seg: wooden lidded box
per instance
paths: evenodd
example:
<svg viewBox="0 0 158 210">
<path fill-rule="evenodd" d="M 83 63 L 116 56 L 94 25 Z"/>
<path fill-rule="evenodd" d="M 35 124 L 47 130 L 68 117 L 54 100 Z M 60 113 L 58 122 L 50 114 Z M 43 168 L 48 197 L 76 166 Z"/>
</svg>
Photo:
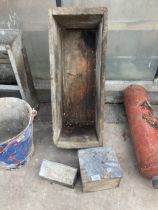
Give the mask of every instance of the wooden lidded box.
<svg viewBox="0 0 158 210">
<path fill-rule="evenodd" d="M 119 186 L 123 175 L 122 170 L 118 161 L 115 151 L 110 147 L 96 147 L 98 148 L 94 148 L 82 149 L 78 151 L 78 156 L 79 160 L 81 177 L 82 181 L 83 189 L 84 192 L 90 192 L 114 188 Z"/>
<path fill-rule="evenodd" d="M 58 7 L 58 8 L 49 9 L 49 46 L 50 64 L 51 86 L 52 113 L 53 129 L 53 141 L 57 147 L 66 148 L 85 148 L 97 146 L 101 146 L 103 142 L 104 130 L 104 102 L 105 80 L 105 59 L 107 40 L 107 8 L 62 8 Z"/>
</svg>

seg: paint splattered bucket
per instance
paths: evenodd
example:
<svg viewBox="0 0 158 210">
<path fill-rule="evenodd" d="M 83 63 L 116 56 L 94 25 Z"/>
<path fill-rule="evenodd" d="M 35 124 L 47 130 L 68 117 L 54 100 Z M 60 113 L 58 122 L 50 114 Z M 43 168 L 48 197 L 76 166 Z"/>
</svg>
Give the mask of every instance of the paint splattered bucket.
<svg viewBox="0 0 158 210">
<path fill-rule="evenodd" d="M 18 168 L 26 164 L 30 157 L 33 152 L 33 120 L 37 113 L 36 110 L 32 109 L 30 105 L 23 100 L 17 98 L 13 98 L 7 97 L 5 98 L 0 98 L 0 167 L 2 168 L 9 169 Z"/>
</svg>

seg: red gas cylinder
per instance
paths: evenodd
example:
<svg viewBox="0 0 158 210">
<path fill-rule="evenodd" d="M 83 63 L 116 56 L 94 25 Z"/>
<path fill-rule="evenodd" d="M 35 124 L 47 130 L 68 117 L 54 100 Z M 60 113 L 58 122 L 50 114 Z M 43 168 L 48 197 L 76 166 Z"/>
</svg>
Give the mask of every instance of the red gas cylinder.
<svg viewBox="0 0 158 210">
<path fill-rule="evenodd" d="M 157 118 L 154 117 L 154 114 L 149 101 L 149 98 L 146 91 L 144 87 L 137 85 L 132 85 L 128 87 L 127 87 L 124 92 L 124 102 L 127 115 L 130 129 L 131 133 L 132 141 L 134 145 L 135 150 L 138 163 L 139 170 L 142 175 L 147 178 L 152 179 L 153 186 L 154 188 L 158 188 L 158 122 Z"/>
</svg>

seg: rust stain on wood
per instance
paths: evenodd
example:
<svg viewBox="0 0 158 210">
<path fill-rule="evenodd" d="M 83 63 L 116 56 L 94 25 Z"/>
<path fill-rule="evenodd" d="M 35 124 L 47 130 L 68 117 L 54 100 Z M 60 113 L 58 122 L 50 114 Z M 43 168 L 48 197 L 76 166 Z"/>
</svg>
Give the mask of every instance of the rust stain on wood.
<svg viewBox="0 0 158 210">
<path fill-rule="evenodd" d="M 81 126 L 94 125 L 95 111 L 95 66 L 96 60 L 95 56 L 96 44 L 95 42 L 96 38 L 96 34 L 95 30 L 67 30 L 63 32 L 64 36 L 64 41 L 63 45 L 64 51 L 64 62 L 63 85 L 63 109 L 64 115 L 63 117 L 65 126 Z"/>
</svg>

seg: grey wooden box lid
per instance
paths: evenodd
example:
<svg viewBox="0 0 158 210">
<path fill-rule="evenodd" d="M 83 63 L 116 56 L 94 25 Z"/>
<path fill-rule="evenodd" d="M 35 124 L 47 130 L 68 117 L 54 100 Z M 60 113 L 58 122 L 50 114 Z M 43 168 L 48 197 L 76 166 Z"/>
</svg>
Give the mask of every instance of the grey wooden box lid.
<svg viewBox="0 0 158 210">
<path fill-rule="evenodd" d="M 110 147 L 100 147 L 96 148 L 84 149 L 78 151 L 79 162 L 80 166 L 81 175 L 83 187 L 83 191 L 90 191 L 101 190 L 111 188 L 118 186 L 122 177 L 122 171 L 114 150 Z"/>
</svg>

